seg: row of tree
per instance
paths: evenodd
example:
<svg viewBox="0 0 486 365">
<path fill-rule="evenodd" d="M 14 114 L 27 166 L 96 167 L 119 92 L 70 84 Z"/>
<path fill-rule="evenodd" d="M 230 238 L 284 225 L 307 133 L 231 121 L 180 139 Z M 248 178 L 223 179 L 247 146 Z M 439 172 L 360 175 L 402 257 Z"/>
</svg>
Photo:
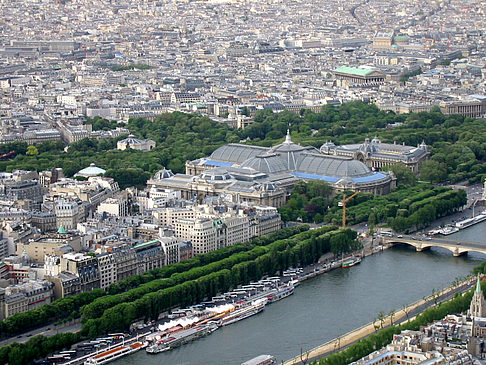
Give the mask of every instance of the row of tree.
<svg viewBox="0 0 486 365">
<path fill-rule="evenodd" d="M 425 227 L 436 219 L 453 213 L 462 208 L 467 202 L 467 193 L 462 190 L 455 191 L 451 189 L 423 183 L 399 189 L 385 196 L 378 196 L 362 193 L 350 200 L 347 204 L 347 222 L 351 224 L 366 222 L 372 224 L 387 223 L 395 230 L 401 232 Z M 330 207 L 324 218 L 326 222 L 337 224 L 341 221 L 342 211 L 338 204 L 342 199 L 342 193 L 336 195 L 330 203 Z M 349 195 L 350 191 L 343 193 Z"/>
<path fill-rule="evenodd" d="M 0 322 L 0 333 L 4 336 L 9 336 L 71 317 L 76 319 L 83 313 L 90 313 L 94 311 L 101 315 L 103 311 L 99 309 L 100 303 L 109 303 L 114 294 L 119 294 L 123 301 L 135 295 L 134 291 L 125 295 L 120 294 L 136 288 L 140 291 L 154 290 L 156 279 L 162 280 L 162 285 L 170 286 L 170 281 L 163 281 L 162 279 L 171 277 L 176 274 L 181 273 L 207 265 L 214 262 L 218 262 L 237 253 L 249 251 L 256 247 L 281 239 L 289 237 L 308 230 L 308 226 L 304 225 L 297 227 L 289 227 L 255 239 L 250 243 L 242 243 L 232 246 L 222 248 L 206 254 L 199 255 L 193 258 L 179 263 L 148 271 L 141 275 L 135 275 L 119 282 L 112 284 L 106 292 L 100 288 L 89 292 L 58 299 L 53 302 L 29 311 L 13 315 Z M 174 280 L 180 282 L 184 278 L 174 276 Z"/>
<path fill-rule="evenodd" d="M 34 360 L 44 358 L 53 352 L 68 349 L 74 344 L 81 340 L 80 334 L 74 333 L 62 333 L 47 337 L 40 335 L 32 337 L 25 343 L 14 343 L 0 348 L 0 364 L 19 365 L 30 365 Z"/>
<path fill-rule="evenodd" d="M 82 334 L 90 337 L 95 336 L 111 331 L 128 329 L 129 325 L 139 319 L 157 319 L 161 313 L 169 311 L 174 307 L 185 306 L 202 301 L 219 293 L 260 278 L 264 275 L 273 275 L 286 269 L 291 266 L 303 265 L 318 261 L 322 254 L 330 251 L 332 241 L 337 245 L 342 245 L 342 249 L 351 248 L 356 238 L 356 232 L 348 229 L 339 231 L 336 227 L 325 227 L 315 230 L 301 233 L 287 239 L 279 240 L 265 246 L 258 246 L 253 250 L 254 258 L 241 260 L 242 253 L 238 253 L 227 259 L 222 260 L 221 264 L 217 262 L 197 269 L 200 273 L 206 274 L 201 276 L 193 275 L 184 276 L 187 280 L 170 287 L 148 292 L 134 301 L 124 301 L 105 309 L 101 316 L 90 318 L 83 322 Z"/>
<path fill-rule="evenodd" d="M 95 290 L 73 296 L 58 299 L 49 304 L 44 305 L 26 312 L 16 314 L 7 318 L 0 322 L 0 333 L 4 336 L 10 336 L 19 333 L 51 323 L 70 317 L 79 317 L 80 308 L 100 297 L 105 295 L 104 289 L 96 289 Z"/>
<path fill-rule="evenodd" d="M 234 253 L 228 256 L 223 257 L 219 260 L 202 265 L 195 266 L 185 271 L 177 272 L 173 273 L 170 277 L 156 279 L 145 283 L 127 291 L 119 294 L 104 296 L 95 300 L 82 308 L 82 318 L 84 323 L 90 319 L 99 318 L 104 312 L 104 311 L 121 303 L 129 303 L 141 298 L 147 294 L 153 292 L 176 286 L 183 283 L 203 277 L 212 273 L 231 268 L 240 263 L 253 260 L 267 252 L 267 246 L 254 246 L 251 250 Z M 294 235 L 290 239 L 303 239 L 312 233 L 305 231 Z"/>
</svg>

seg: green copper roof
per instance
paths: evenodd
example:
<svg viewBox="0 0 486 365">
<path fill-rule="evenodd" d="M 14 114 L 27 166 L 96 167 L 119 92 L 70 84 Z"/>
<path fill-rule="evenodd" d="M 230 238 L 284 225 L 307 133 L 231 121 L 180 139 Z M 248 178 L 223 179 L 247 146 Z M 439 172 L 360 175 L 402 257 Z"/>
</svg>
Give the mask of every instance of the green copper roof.
<svg viewBox="0 0 486 365">
<path fill-rule="evenodd" d="M 341 66 L 334 70 L 334 72 L 336 72 L 345 73 L 360 76 L 366 76 L 374 72 L 375 72 L 375 70 L 366 68 L 354 67 L 345 66 Z"/>
<path fill-rule="evenodd" d="M 62 225 L 61 225 L 58 230 L 57 233 L 60 234 L 65 234 L 67 233 L 64 226 Z"/>
<path fill-rule="evenodd" d="M 478 274 L 477 278 L 477 282 L 475 292 L 477 293 L 481 293 L 480 277 Z"/>
<path fill-rule="evenodd" d="M 151 241 L 139 244 L 133 247 L 135 249 L 141 248 L 152 244 L 156 242 L 160 242 L 157 240 L 153 240 Z"/>
</svg>

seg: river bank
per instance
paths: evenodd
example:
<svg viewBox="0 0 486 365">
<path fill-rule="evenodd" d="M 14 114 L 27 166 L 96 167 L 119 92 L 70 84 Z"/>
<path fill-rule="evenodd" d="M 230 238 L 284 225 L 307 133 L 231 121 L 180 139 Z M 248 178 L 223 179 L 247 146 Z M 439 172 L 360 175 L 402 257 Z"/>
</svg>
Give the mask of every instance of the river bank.
<svg viewBox="0 0 486 365">
<path fill-rule="evenodd" d="M 326 356 L 333 352 L 343 349 L 355 342 L 375 332 L 376 321 L 366 324 L 343 335 L 341 335 L 323 344 L 305 352 L 308 356 L 309 360 L 315 360 Z M 394 323 L 403 321 L 405 317 L 420 313 L 436 301 L 441 301 L 452 293 L 458 292 L 461 287 L 464 291 L 474 285 L 474 280 L 468 280 L 459 285 L 452 286 L 436 292 L 429 296 L 419 300 L 395 312 L 393 316 Z M 471 240 L 485 243 L 483 235 L 484 228 L 486 227 L 486 222 L 482 222 L 478 226 L 470 227 L 452 235 L 450 237 L 454 239 L 462 239 L 466 237 Z M 441 224 L 453 222 L 458 218 L 462 218 L 465 213 L 461 212 L 456 215 L 443 218 Z M 284 363 L 287 365 L 301 363 L 301 356 L 298 355 Z M 384 320 L 385 326 L 390 325 L 392 318 L 389 316 Z M 436 251 L 440 252 L 441 248 Z M 485 257 L 480 255 L 479 257 Z"/>
<path fill-rule="evenodd" d="M 430 307 L 451 298 L 457 293 L 461 293 L 465 292 L 473 287 L 475 282 L 474 278 L 470 278 L 459 284 L 446 288 L 435 294 L 417 301 L 393 313 L 386 316 L 380 320 L 375 320 L 345 334 L 312 349 L 285 362 L 284 365 L 296 365 L 302 363 L 302 358 L 312 361 L 322 358 L 334 352 L 340 351 L 346 348 L 350 345 L 374 333 L 378 330 L 392 325 L 401 323 L 406 320 L 413 320 L 417 314 Z"/>
</svg>

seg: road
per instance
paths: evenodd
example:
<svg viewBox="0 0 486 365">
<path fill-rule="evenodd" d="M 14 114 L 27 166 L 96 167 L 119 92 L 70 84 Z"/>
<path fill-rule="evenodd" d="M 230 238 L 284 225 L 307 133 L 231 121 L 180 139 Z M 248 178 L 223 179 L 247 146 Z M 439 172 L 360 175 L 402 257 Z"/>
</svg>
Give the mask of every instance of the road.
<svg viewBox="0 0 486 365">
<path fill-rule="evenodd" d="M 24 343 L 28 341 L 32 337 L 37 335 L 52 336 L 59 333 L 74 332 L 80 331 L 82 326 L 80 320 L 66 324 L 59 325 L 57 326 L 53 325 L 49 325 L 24 333 L 20 335 L 11 337 L 7 339 L 0 341 L 0 347 L 8 345 L 14 342 L 19 343 Z"/>
</svg>

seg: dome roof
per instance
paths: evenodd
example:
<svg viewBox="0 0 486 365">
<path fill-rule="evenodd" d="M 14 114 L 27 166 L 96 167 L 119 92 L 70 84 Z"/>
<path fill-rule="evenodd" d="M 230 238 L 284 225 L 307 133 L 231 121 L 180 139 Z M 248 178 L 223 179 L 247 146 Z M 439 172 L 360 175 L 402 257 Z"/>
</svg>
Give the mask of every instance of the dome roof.
<svg viewBox="0 0 486 365">
<path fill-rule="evenodd" d="M 271 152 L 279 155 L 280 159 L 283 163 L 287 170 L 296 170 L 298 166 L 301 159 L 301 154 L 304 152 L 318 152 L 314 147 L 310 146 L 304 147 L 294 143 L 291 139 L 290 133 L 288 129 L 285 141 L 283 143 L 276 146 L 272 147 Z"/>
<path fill-rule="evenodd" d="M 243 163 L 246 160 L 257 155 L 265 153 L 269 151 L 269 148 L 248 145 L 238 144 L 229 144 L 218 148 L 210 155 L 210 159 L 218 161 L 229 162 L 239 164 Z"/>
<path fill-rule="evenodd" d="M 163 168 L 165 169 L 160 170 L 154 175 L 154 179 L 156 180 L 160 180 L 174 176 L 173 172 L 170 170 Z"/>
<path fill-rule="evenodd" d="M 272 147 L 272 152 L 288 152 L 303 151 L 307 149 L 307 148 L 294 143 L 291 139 L 290 133 L 288 129 L 287 132 L 286 138 L 284 142 L 276 146 Z"/>
<path fill-rule="evenodd" d="M 22 262 L 22 263 L 27 264 L 31 262 L 31 258 L 27 253 L 25 247 L 22 254 L 20 257 L 20 258 Z"/>
<path fill-rule="evenodd" d="M 329 153 L 331 149 L 334 149 L 335 145 L 332 141 L 326 141 L 320 148 L 320 152 L 325 153 Z"/>
<path fill-rule="evenodd" d="M 209 170 L 205 170 L 199 177 L 207 181 L 216 182 L 221 182 L 231 180 L 234 178 L 227 171 L 219 169 L 211 169 Z"/>
<path fill-rule="evenodd" d="M 241 165 L 241 167 L 247 167 L 252 168 L 260 172 L 269 173 L 275 173 L 288 170 L 287 168 L 278 154 L 272 153 L 267 153 L 269 154 L 259 155 L 255 156 L 245 161 Z"/>
<path fill-rule="evenodd" d="M 299 171 L 316 175 L 331 176 L 342 178 L 343 177 L 349 177 L 351 178 L 364 176 L 372 174 L 371 170 L 363 163 L 357 160 L 351 158 L 317 154 L 307 154 L 303 154 L 302 159 L 299 165 Z"/>
<path fill-rule="evenodd" d="M 260 189 L 262 191 L 274 191 L 278 189 L 278 186 L 275 184 L 267 182 L 268 183 L 265 183 L 261 184 Z"/>
<path fill-rule="evenodd" d="M 120 143 L 128 144 L 131 145 L 138 144 L 142 144 L 143 142 L 142 140 L 135 138 L 136 137 L 132 134 L 130 134 L 127 138 L 120 141 Z"/>
<path fill-rule="evenodd" d="M 376 135 L 372 140 L 371 143 L 372 143 L 376 144 L 381 143 L 381 139 L 380 141 L 379 139 Z"/>
<path fill-rule="evenodd" d="M 354 181 L 349 177 L 345 177 L 341 179 L 336 183 L 339 185 L 346 187 L 353 187 L 351 186 L 356 185 Z"/>
<path fill-rule="evenodd" d="M 83 169 L 76 173 L 75 176 L 80 176 L 89 177 L 103 175 L 106 171 L 106 170 L 96 167 L 94 163 L 90 163 L 89 167 Z"/>
</svg>

